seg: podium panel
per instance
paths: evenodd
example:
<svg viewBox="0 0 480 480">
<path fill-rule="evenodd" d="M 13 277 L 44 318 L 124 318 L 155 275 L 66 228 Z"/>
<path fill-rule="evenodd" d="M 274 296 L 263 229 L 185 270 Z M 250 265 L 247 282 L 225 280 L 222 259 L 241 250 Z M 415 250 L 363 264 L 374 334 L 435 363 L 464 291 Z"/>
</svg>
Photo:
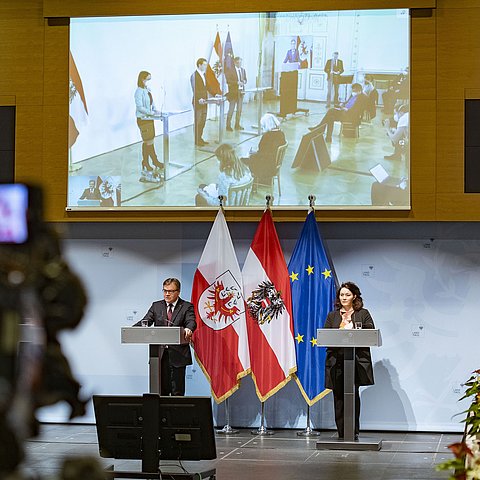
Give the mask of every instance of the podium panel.
<svg viewBox="0 0 480 480">
<path fill-rule="evenodd" d="M 317 345 L 330 348 L 344 348 L 344 422 L 345 434 L 344 439 L 340 439 L 336 441 L 317 441 L 317 449 L 350 450 L 381 450 L 382 440 L 372 439 L 361 436 L 355 441 L 355 347 L 374 347 L 382 345 L 380 330 L 376 329 L 341 329 L 323 328 L 317 330 Z"/>
<path fill-rule="evenodd" d="M 121 343 L 124 344 L 128 343 L 133 344 L 169 345 L 179 345 L 189 343 L 185 340 L 184 329 L 183 327 L 159 326 L 161 327 L 121 327 Z"/>
</svg>

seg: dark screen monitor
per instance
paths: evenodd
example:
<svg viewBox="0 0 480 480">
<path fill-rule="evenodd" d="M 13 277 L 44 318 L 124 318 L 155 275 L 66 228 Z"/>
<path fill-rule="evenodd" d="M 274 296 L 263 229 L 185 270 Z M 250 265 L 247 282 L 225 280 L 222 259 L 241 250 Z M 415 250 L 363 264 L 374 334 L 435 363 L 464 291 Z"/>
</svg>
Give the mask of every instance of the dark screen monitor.
<svg viewBox="0 0 480 480">
<path fill-rule="evenodd" d="M 93 399 L 96 422 L 100 456 L 105 458 L 126 459 L 142 459 L 142 443 L 144 419 L 143 418 L 143 397 L 139 396 L 100 396 L 94 395 Z"/>
<path fill-rule="evenodd" d="M 146 394 L 142 396 L 93 396 L 100 455 L 105 458 L 128 459 L 144 459 L 146 450 L 157 450 L 159 460 L 208 460 L 216 458 L 216 450 L 211 401 L 210 397 L 164 397 L 154 394 Z"/>
<path fill-rule="evenodd" d="M 311 131 L 303 135 L 303 136 L 292 164 L 292 168 L 300 168 L 312 171 L 320 171 L 326 169 L 331 163 L 330 156 L 325 144 L 324 135 L 327 124 L 323 124 Z"/>
</svg>

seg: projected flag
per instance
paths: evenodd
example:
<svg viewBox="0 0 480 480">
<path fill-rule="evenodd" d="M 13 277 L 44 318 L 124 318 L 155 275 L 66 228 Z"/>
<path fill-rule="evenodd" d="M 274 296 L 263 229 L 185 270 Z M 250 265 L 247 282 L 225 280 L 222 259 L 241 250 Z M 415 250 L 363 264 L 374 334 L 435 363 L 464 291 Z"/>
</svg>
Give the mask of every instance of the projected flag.
<svg viewBox="0 0 480 480">
<path fill-rule="evenodd" d="M 69 110 L 69 149 L 75 143 L 82 127 L 86 125 L 88 118 L 88 110 L 83 85 L 77 68 L 71 52 L 69 52 L 69 71 L 70 75 L 69 88 L 69 101 L 70 105 Z"/>
</svg>

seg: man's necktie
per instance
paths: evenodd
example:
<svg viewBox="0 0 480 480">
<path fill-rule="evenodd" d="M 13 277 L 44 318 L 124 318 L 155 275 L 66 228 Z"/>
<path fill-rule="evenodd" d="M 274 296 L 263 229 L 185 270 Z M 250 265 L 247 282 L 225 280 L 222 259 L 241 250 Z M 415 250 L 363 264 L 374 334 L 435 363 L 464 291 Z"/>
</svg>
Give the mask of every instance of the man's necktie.
<svg viewBox="0 0 480 480">
<path fill-rule="evenodd" d="M 167 319 L 170 324 L 171 322 L 171 321 L 173 313 L 173 304 L 169 304 L 168 306 L 167 315 Z"/>
</svg>

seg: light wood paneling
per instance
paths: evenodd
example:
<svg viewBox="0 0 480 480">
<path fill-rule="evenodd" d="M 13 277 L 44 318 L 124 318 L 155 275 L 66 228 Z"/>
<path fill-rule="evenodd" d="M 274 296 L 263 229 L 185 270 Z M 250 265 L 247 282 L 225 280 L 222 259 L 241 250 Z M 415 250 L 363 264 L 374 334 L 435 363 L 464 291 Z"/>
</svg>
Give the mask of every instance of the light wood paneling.
<svg viewBox="0 0 480 480">
<path fill-rule="evenodd" d="M 45 17 L 74 17 L 91 16 L 169 14 L 196 13 L 238 12 L 265 11 L 320 10 L 339 10 L 398 8 L 435 8 L 437 0 L 344 0 L 340 2 L 336 0 L 303 0 L 294 4 L 289 0 L 264 0 L 261 4 L 256 0 L 224 0 L 220 2 L 216 0 L 209 0 L 201 2 L 192 2 L 188 0 L 183 0 L 175 2 L 153 2 L 149 0 L 71 0 L 67 2 L 63 0 L 44 0 L 44 6 L 43 13 Z"/>
</svg>

